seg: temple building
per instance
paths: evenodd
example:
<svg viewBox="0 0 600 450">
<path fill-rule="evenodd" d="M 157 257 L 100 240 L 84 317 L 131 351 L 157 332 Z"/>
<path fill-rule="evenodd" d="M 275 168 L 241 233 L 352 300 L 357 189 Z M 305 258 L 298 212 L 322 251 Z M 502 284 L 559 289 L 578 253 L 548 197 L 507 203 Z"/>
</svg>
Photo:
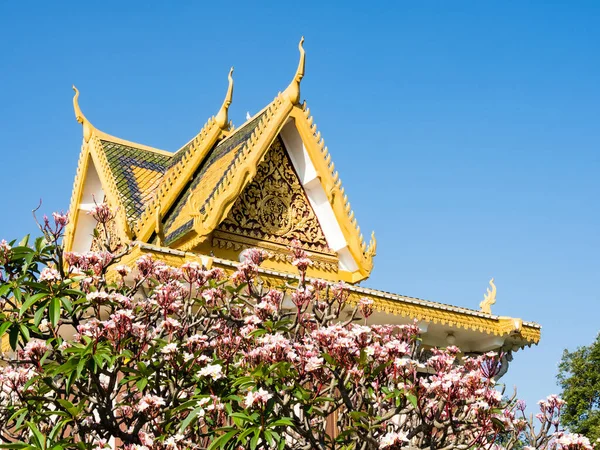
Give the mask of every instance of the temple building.
<svg viewBox="0 0 600 450">
<path fill-rule="evenodd" d="M 70 204 L 70 222 L 64 242 L 67 251 L 85 252 L 97 247 L 94 238 L 95 220 L 87 213 L 96 203 L 104 200 L 117 211 L 110 239 L 133 248 L 124 262 L 130 264 L 141 255 L 148 254 L 176 266 L 188 261 L 198 261 L 208 268 L 219 267 L 231 272 L 243 258 L 245 249 L 256 247 L 266 249 L 270 255 L 259 275 L 265 282 L 279 285 L 282 281 L 296 277 L 297 271 L 292 264 L 288 246 L 295 238 L 309 253 L 314 263 L 309 269 L 309 276 L 349 284 L 349 302 L 357 303 L 362 296 L 373 300 L 375 312 L 368 323 L 407 323 L 416 319 L 422 328 L 424 344 L 432 346 L 458 345 L 464 352 L 503 351 L 507 354 L 539 342 L 541 326 L 517 318 L 496 316 L 490 310 L 497 294 L 493 279 L 479 311 L 361 287 L 358 283 L 368 278 L 373 268 L 377 245 L 374 233 L 365 241 L 328 150 L 306 103 L 301 101 L 300 86 L 305 70 L 305 53 L 301 39 L 299 65 L 290 84 L 259 112 L 237 128 L 229 121 L 228 112 L 233 96 L 232 68 L 229 74 L 229 85 L 221 108 L 191 140 L 172 152 L 157 149 L 112 136 L 94 127 L 80 109 L 77 88 L 73 101 L 77 121 L 83 125 L 83 141 Z"/>
</svg>

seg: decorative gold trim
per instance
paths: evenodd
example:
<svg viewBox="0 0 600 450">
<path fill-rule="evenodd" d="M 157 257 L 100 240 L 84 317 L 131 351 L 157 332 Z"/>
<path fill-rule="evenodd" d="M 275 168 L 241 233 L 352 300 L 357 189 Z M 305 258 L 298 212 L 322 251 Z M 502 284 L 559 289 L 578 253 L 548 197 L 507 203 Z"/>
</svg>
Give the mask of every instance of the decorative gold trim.
<svg viewBox="0 0 600 450">
<path fill-rule="evenodd" d="M 254 176 L 268 149 L 284 124 L 291 107 L 289 103 L 283 101 L 283 97 L 280 93 L 265 111 L 254 131 L 234 160 L 233 160 L 229 169 L 216 188 L 214 193 L 205 206 L 205 213 L 194 219 L 194 230 L 198 235 L 187 241 L 181 246 L 182 250 L 188 251 L 193 249 L 204 242 L 227 214 L 233 205 L 234 201 L 240 193 Z"/>
<path fill-rule="evenodd" d="M 270 146 L 290 116 L 294 119 L 298 131 L 319 176 L 323 187 L 328 196 L 334 213 L 346 240 L 350 252 L 358 266 L 358 271 L 344 277 L 345 281 L 356 283 L 368 277 L 372 271 L 377 242 L 373 232 L 369 244 L 365 242 L 340 180 L 319 132 L 317 132 L 308 108 L 291 107 L 281 93 L 267 108 L 255 131 L 246 143 L 243 149 L 205 207 L 205 213 L 194 219 L 195 236 L 188 235 L 175 244 L 184 251 L 192 251 L 208 239 L 212 232 L 230 211 L 234 201 L 254 176 L 258 166 L 263 160 Z"/>
<path fill-rule="evenodd" d="M 94 134 L 101 140 L 104 140 L 138 149 L 144 150 L 163 155 L 172 157 L 173 153 L 165 150 L 160 149 L 143 144 L 123 139 L 109 134 L 100 130 L 96 129 Z"/>
<path fill-rule="evenodd" d="M 479 305 L 482 312 L 489 314 L 491 314 L 491 306 L 496 303 L 496 295 L 497 291 L 496 287 L 494 283 L 494 279 L 493 276 L 489 282 L 492 289 L 488 288 L 486 294 L 484 294 L 484 299 Z"/>
<path fill-rule="evenodd" d="M 90 161 L 92 162 L 97 173 L 108 204 L 116 210 L 116 228 L 119 234 L 118 238 L 123 242 L 131 240 L 131 233 L 124 206 L 121 201 L 119 193 L 111 169 L 104 153 L 100 139 L 95 131 L 89 141 L 83 143 L 77 168 L 73 188 L 69 210 L 70 218 L 65 232 L 65 236 L 63 240 L 65 251 L 72 251 L 75 234 L 81 212 L 79 208 L 85 184 Z M 100 203 L 104 199 L 95 199 Z"/>
<path fill-rule="evenodd" d="M 84 142 L 82 145 L 75 176 L 73 186 L 69 209 L 69 222 L 66 228 L 63 240 L 63 247 L 66 252 L 72 251 L 72 247 L 77 224 L 80 212 L 79 210 L 79 206 L 83 192 L 85 176 L 90 158 L 88 149 L 88 145 Z"/>
<path fill-rule="evenodd" d="M 344 191 L 338 172 L 334 170 L 334 166 L 330 154 L 310 113 L 310 109 L 303 103 L 302 108 L 294 107 L 290 115 L 295 121 L 296 127 L 306 148 L 330 203 L 348 246 L 350 252 L 359 267 L 360 276 L 356 277 L 355 281 L 360 281 L 368 277 L 372 271 L 377 243 L 374 232 L 372 232 L 369 244 L 365 242 L 353 210 Z"/>
<path fill-rule="evenodd" d="M 233 79 L 232 75 L 235 68 L 231 67 L 228 77 L 229 84 L 227 93 L 224 101 L 219 111 L 215 117 L 215 120 L 218 127 L 223 130 L 231 129 L 231 124 L 228 119 L 228 110 L 232 102 L 233 94 Z"/>
<path fill-rule="evenodd" d="M 120 263 L 134 268 L 136 262 L 142 255 L 149 254 L 153 256 L 156 260 L 160 260 L 173 267 L 179 267 L 187 262 L 197 262 L 203 265 L 205 268 L 210 269 L 213 265 L 213 258 L 209 256 L 192 253 L 173 250 L 135 241 L 132 243 L 133 247 L 131 251 L 121 259 Z"/>
<path fill-rule="evenodd" d="M 283 239 L 278 239 L 266 240 L 261 236 L 253 237 L 247 233 L 245 234 L 240 233 L 239 230 L 233 229 L 219 229 L 219 228 L 214 231 L 213 236 L 220 238 L 254 246 L 262 246 L 266 248 L 271 245 L 269 248 L 285 250 L 289 255 L 289 242 Z M 331 262 L 335 261 L 336 265 L 338 261 L 337 254 L 333 251 L 326 252 L 321 248 L 315 245 L 309 245 L 305 245 L 305 249 L 310 253 L 311 257 L 322 257 Z"/>
<path fill-rule="evenodd" d="M 288 247 L 285 243 L 279 244 L 272 242 L 265 241 L 261 239 L 238 235 L 234 233 L 219 231 L 214 231 L 212 241 L 212 246 L 221 249 L 230 249 L 238 252 L 244 249 L 258 247 L 266 249 L 270 254 L 269 259 L 280 262 L 292 263 L 292 259 Z M 311 259 L 313 263 L 312 267 L 331 272 L 337 273 L 339 269 L 337 256 L 334 256 L 316 252 L 309 251 Z"/>
<path fill-rule="evenodd" d="M 520 319 L 495 316 L 429 301 L 352 286 L 347 287 L 350 294 L 348 302 L 353 305 L 357 305 L 361 298 L 369 298 L 373 300 L 375 310 L 381 312 L 432 323 L 446 325 L 455 328 L 475 331 L 497 336 L 516 336 L 525 341 L 526 345 L 537 344 L 541 335 L 539 325 L 529 322 L 524 322 Z M 278 273 L 263 269 L 259 270 L 261 278 L 270 280 L 276 285 L 280 285 L 283 279 L 296 279 L 296 276 Z M 217 266 L 236 266 L 236 263 L 215 259 L 213 263 Z"/>
<path fill-rule="evenodd" d="M 291 105 L 296 105 L 300 103 L 300 83 L 304 76 L 305 72 L 305 51 L 303 47 L 304 37 L 302 36 L 298 45 L 299 50 L 300 54 L 300 58 L 297 70 L 295 75 L 292 81 L 289 86 L 285 89 L 284 93 L 284 97 L 288 99 L 293 104 Z"/>
<path fill-rule="evenodd" d="M 94 236 L 89 250 L 93 252 L 104 251 L 106 248 L 106 237 L 105 232 L 107 232 L 110 243 L 110 248 L 113 253 L 118 253 L 124 249 L 124 243 L 121 237 L 125 234 L 120 230 L 119 230 L 117 221 L 113 220 L 105 225 L 97 223 L 94 232 Z"/>
<path fill-rule="evenodd" d="M 519 337 L 523 342 L 521 346 L 537 344 L 541 336 L 541 327 L 537 324 L 530 322 L 524 322 L 522 319 L 496 316 L 469 309 L 451 306 L 430 301 L 353 286 L 348 286 L 350 304 L 356 305 L 362 297 L 373 299 L 375 310 L 385 313 L 437 324 L 447 325 L 454 328 L 470 330 L 497 336 L 512 336 Z M 151 252 L 155 255 L 165 253 L 171 265 L 178 266 L 182 264 L 192 257 L 203 258 L 207 257 L 170 249 L 165 249 L 147 244 L 137 243 L 139 251 L 138 256 L 143 253 Z M 298 276 L 262 268 L 258 270 L 261 278 L 273 285 L 280 285 L 287 280 L 297 280 Z M 235 271 L 238 263 L 233 261 L 216 258 L 210 258 L 211 263 L 215 266 L 224 268 L 228 273 Z M 135 261 L 136 257 L 132 256 L 131 261 Z"/>
<path fill-rule="evenodd" d="M 100 130 L 93 126 L 83 113 L 80 108 L 78 100 L 79 96 L 79 90 L 73 85 L 72 87 L 75 92 L 73 99 L 73 103 L 76 119 L 79 123 L 83 124 L 84 140 L 86 144 L 91 138 L 93 134 L 103 140 L 108 140 L 112 142 L 136 148 L 150 151 L 168 156 L 172 156 L 172 153 L 164 150 L 159 149 L 142 144 L 122 139 L 111 135 Z"/>
<path fill-rule="evenodd" d="M 276 137 L 266 154 L 263 161 L 258 165 L 256 175 L 237 197 L 234 204 L 228 214 L 218 226 L 217 230 L 229 232 L 263 241 L 274 242 L 285 247 L 290 245 L 295 239 L 307 250 L 314 250 L 327 254 L 336 255 L 329 248 L 323 230 L 311 205 L 281 138 Z"/>
<path fill-rule="evenodd" d="M 73 99 L 73 105 L 76 119 L 83 127 L 83 134 L 84 142 L 88 143 L 92 136 L 95 129 L 89 120 L 85 116 L 81 110 L 79 104 L 78 100 L 79 96 L 79 92 L 77 88 L 73 84 L 72 88 L 75 92 Z"/>
<path fill-rule="evenodd" d="M 197 168 L 220 135 L 221 130 L 217 125 L 215 118 L 211 117 L 198 134 L 191 142 L 188 150 L 180 150 L 185 152 L 178 163 L 171 166 L 163 176 L 161 184 L 156 190 L 153 197 L 140 216 L 134 229 L 136 239 L 147 242 L 154 231 L 154 220 L 156 216 L 156 209 L 159 208 L 161 217 L 168 211 Z"/>
<path fill-rule="evenodd" d="M 1 339 L 0 342 L 0 354 L 12 352 L 12 349 L 10 345 L 9 336 L 7 332 Z"/>
<path fill-rule="evenodd" d="M 111 208 L 115 209 L 115 214 L 116 228 L 121 234 L 120 238 L 122 243 L 132 240 L 132 235 L 125 208 L 121 201 L 118 189 L 110 166 L 103 149 L 100 139 L 95 135 L 89 144 L 91 147 L 90 154 L 101 183 L 107 203 Z M 95 199 L 100 202 L 103 199 Z"/>
<path fill-rule="evenodd" d="M 523 320 L 518 318 L 514 318 L 502 316 L 499 319 L 501 323 L 501 330 L 508 334 L 523 334 L 524 328 Z"/>
</svg>

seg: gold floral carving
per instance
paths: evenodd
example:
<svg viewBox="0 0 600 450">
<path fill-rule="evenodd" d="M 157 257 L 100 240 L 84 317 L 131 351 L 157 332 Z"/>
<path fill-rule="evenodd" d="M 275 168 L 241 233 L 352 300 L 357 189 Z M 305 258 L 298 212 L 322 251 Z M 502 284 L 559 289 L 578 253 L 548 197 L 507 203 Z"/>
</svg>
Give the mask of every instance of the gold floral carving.
<svg viewBox="0 0 600 450">
<path fill-rule="evenodd" d="M 280 138 L 277 138 L 267 153 L 263 162 L 259 164 L 256 175 L 237 199 L 225 220 L 220 224 L 217 230 L 286 246 L 294 239 L 298 240 L 307 250 L 335 256 L 333 251 L 329 249 L 321 227 L 311 206 Z"/>
</svg>

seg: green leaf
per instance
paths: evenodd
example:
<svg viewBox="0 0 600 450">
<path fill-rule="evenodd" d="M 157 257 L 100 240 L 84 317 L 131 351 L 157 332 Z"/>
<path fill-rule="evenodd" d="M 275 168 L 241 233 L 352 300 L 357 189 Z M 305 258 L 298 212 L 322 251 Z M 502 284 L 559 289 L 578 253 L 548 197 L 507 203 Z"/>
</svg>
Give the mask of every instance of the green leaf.
<svg viewBox="0 0 600 450">
<path fill-rule="evenodd" d="M 12 322 L 5 322 L 0 325 L 0 338 L 12 324 Z"/>
<path fill-rule="evenodd" d="M 34 423 L 28 421 L 26 423 L 28 427 L 31 431 L 33 435 L 32 437 L 35 442 L 40 449 L 45 449 L 46 447 L 46 439 Z"/>
<path fill-rule="evenodd" d="M 15 323 L 10 329 L 9 336 L 9 342 L 11 347 L 13 351 L 16 351 L 18 345 L 19 329 L 19 325 Z"/>
<path fill-rule="evenodd" d="M 67 400 L 61 399 L 57 399 L 57 402 L 70 413 L 73 417 L 77 415 L 79 411 L 79 409 L 75 407 L 72 403 Z"/>
<path fill-rule="evenodd" d="M 26 311 L 38 301 L 42 299 L 48 295 L 48 294 L 44 292 L 45 293 L 40 293 L 30 296 L 22 305 L 19 311 L 19 316 L 22 317 L 23 313 Z"/>
<path fill-rule="evenodd" d="M 49 313 L 50 321 L 55 328 L 60 320 L 61 304 L 60 299 L 56 297 L 55 297 L 50 300 L 49 309 Z"/>
<path fill-rule="evenodd" d="M 2 284 L 0 287 L 0 296 L 4 296 L 10 291 L 11 287 L 11 285 L 9 284 Z"/>
<path fill-rule="evenodd" d="M 20 324 L 19 326 L 21 334 L 24 338 L 25 342 L 28 342 L 30 339 L 30 335 L 28 327 L 24 324 Z"/>
<path fill-rule="evenodd" d="M 260 429 L 256 429 L 254 433 L 254 435 L 250 443 L 250 446 L 251 450 L 255 450 L 257 445 L 260 438 Z"/>
<path fill-rule="evenodd" d="M 72 303 L 68 297 L 63 297 L 62 296 L 61 301 L 66 311 L 70 314 L 74 313 L 73 312 L 73 307 Z"/>
<path fill-rule="evenodd" d="M 248 428 L 238 436 L 238 442 L 242 443 L 245 442 L 247 437 L 254 432 L 254 428 Z"/>
<path fill-rule="evenodd" d="M 138 389 L 140 392 L 143 391 L 146 386 L 148 382 L 148 379 L 146 378 L 140 378 L 136 383 L 136 385 Z"/>
<path fill-rule="evenodd" d="M 271 427 L 282 426 L 293 426 L 294 424 L 294 422 L 289 418 L 280 418 L 271 423 L 270 424 Z"/>
<path fill-rule="evenodd" d="M 264 432 L 264 436 L 270 448 L 272 448 L 274 445 L 275 442 L 272 431 L 266 430 Z"/>
<path fill-rule="evenodd" d="M 222 449 L 236 434 L 238 430 L 232 430 L 214 440 L 207 449 L 208 450 L 212 450 L 218 448 Z"/>
<path fill-rule="evenodd" d="M 192 411 L 181 424 L 179 428 L 180 432 L 186 429 L 190 424 L 199 414 L 204 412 L 203 408 L 199 406 Z"/>
<path fill-rule="evenodd" d="M 66 425 L 72 420 L 68 419 L 63 419 L 58 422 L 53 428 L 51 432 L 48 437 L 49 437 L 51 441 L 56 439 L 56 438 L 59 433 L 63 428 Z M 62 446 L 58 444 L 54 446 L 53 445 L 52 450 L 58 450 L 63 448 Z"/>
<path fill-rule="evenodd" d="M 246 422 L 254 422 L 254 421 L 253 417 L 245 413 L 240 412 L 238 413 L 233 413 L 229 414 L 229 417 L 236 418 Z"/>
<path fill-rule="evenodd" d="M 78 379 L 78 375 L 76 371 L 72 371 L 67 380 L 65 387 L 67 394 L 69 394 L 71 390 L 71 387 L 76 380 Z"/>
<path fill-rule="evenodd" d="M 325 360 L 327 362 L 330 364 L 335 366 L 336 364 L 335 360 L 328 354 L 327 353 L 323 353 L 322 356 Z"/>
<path fill-rule="evenodd" d="M 414 408 L 417 408 L 417 397 L 413 394 L 406 394 L 406 398 L 407 398 Z"/>
<path fill-rule="evenodd" d="M 44 314 L 46 310 L 46 308 L 41 307 L 36 310 L 34 317 L 34 323 L 37 327 L 40 324 L 44 316 Z"/>
</svg>

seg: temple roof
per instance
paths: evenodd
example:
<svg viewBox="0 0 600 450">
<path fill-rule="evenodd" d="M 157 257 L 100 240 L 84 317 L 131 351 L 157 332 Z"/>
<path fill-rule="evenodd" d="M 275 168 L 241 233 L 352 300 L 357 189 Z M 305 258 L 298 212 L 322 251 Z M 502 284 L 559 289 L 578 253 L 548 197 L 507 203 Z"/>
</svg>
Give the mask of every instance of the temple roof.
<svg viewBox="0 0 600 450">
<path fill-rule="evenodd" d="M 305 102 L 300 104 L 300 82 L 304 74 L 304 52 L 301 41 L 299 65 L 292 82 L 257 114 L 235 129 L 227 117 L 233 94 L 232 69 L 229 74 L 229 87 L 222 106 L 216 115 L 208 119 L 196 136 L 173 153 L 116 138 L 96 129 L 79 109 L 77 90 L 74 99 L 75 117 L 83 126 L 83 143 L 70 206 L 71 218 L 65 238 L 65 250 L 70 251 L 90 250 L 91 236 L 95 225 L 83 213 L 102 195 L 112 207 L 118 210 L 116 231 L 121 239 L 155 255 L 177 255 L 173 262 L 181 263 L 182 259 L 200 258 L 205 265 L 215 264 L 233 268 L 245 247 L 256 246 L 267 249 L 273 256 L 265 262 L 261 274 L 281 280 L 296 273 L 287 253 L 283 257 L 281 251 L 294 236 L 286 230 L 276 229 L 285 214 L 309 226 L 311 234 L 302 229 L 303 244 L 317 263 L 310 268 L 309 276 L 354 284 L 370 276 L 376 251 L 374 234 L 367 245 L 328 151 Z M 376 311 L 425 321 L 439 325 L 436 332 L 442 333 L 445 325 L 502 337 L 519 346 L 538 342 L 541 330 L 537 324 L 492 315 L 489 308 L 495 300 L 494 285 L 485 302 L 486 310 L 478 311 L 352 286 L 352 302 L 364 295 L 375 300 Z M 245 227 L 231 220 L 235 209 L 247 222 L 262 229 Z M 248 208 L 248 198 L 253 198 L 257 201 Z M 271 223 L 260 223 L 266 214 Z"/>
<path fill-rule="evenodd" d="M 228 120 L 227 115 L 233 92 L 232 70 L 229 74 L 229 87 L 223 104 L 217 115 L 209 118 L 198 134 L 175 153 L 161 151 L 113 137 L 95 128 L 79 108 L 77 89 L 74 101 L 76 118 L 84 127 L 84 143 L 70 209 L 78 216 L 79 210 L 89 208 L 90 197 L 85 190 L 102 192 L 108 203 L 117 209 L 122 238 L 163 245 L 184 250 L 214 252 L 209 243 L 222 249 L 221 254 L 238 259 L 229 249 L 238 252 L 249 246 L 262 246 L 273 252 L 273 264 L 279 269 L 293 269 L 287 256 L 281 255 L 291 233 L 300 235 L 307 250 L 322 249 L 319 268 L 328 270 L 321 275 L 356 282 L 370 275 L 377 244 L 372 233 L 369 244 L 365 241 L 324 142 L 305 103 L 300 104 L 300 82 L 304 75 L 305 56 L 301 40 L 299 65 L 292 82 L 256 115 L 236 130 Z M 297 178 L 294 182 L 289 181 L 286 189 L 294 189 L 296 193 L 276 192 L 277 200 L 262 199 L 268 206 L 256 204 L 254 209 L 275 208 L 289 217 L 302 218 L 298 214 L 309 215 L 299 222 L 312 229 L 308 234 L 299 230 L 273 229 L 273 225 L 286 223 L 289 219 L 273 217 L 272 213 L 255 215 L 255 226 L 261 226 L 260 221 L 271 220 L 270 233 L 232 225 L 226 229 L 219 228 L 236 201 L 245 191 L 275 142 L 279 142 L 289 154 L 286 159 L 293 167 L 279 174 Z M 79 243 L 90 241 L 75 230 L 76 217 L 66 236 L 66 247 L 71 248 L 77 233 Z M 100 186 L 86 188 L 89 177 L 99 179 Z M 288 239 L 281 239 L 286 232 Z"/>
</svg>

